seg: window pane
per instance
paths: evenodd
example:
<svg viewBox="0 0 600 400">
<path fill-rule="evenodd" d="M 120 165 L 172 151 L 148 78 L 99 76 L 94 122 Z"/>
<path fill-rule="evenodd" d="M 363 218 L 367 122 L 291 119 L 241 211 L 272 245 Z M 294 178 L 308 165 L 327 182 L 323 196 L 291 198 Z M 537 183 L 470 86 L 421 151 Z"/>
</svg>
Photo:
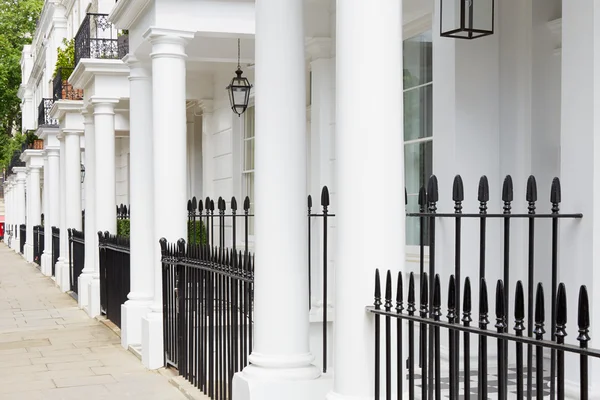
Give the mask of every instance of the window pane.
<svg viewBox="0 0 600 400">
<path fill-rule="evenodd" d="M 432 173 L 432 164 L 433 142 L 429 140 L 422 142 L 414 143 L 405 145 L 405 185 L 408 194 L 418 194 L 421 187 L 425 187 Z"/>
<path fill-rule="evenodd" d="M 429 85 L 404 92 L 404 140 L 408 141 L 432 136 L 432 99 L 433 85 Z"/>
<path fill-rule="evenodd" d="M 432 81 L 432 43 L 431 30 L 422 34 L 406 40 L 403 43 L 404 75 L 404 88 L 405 90 L 415 86 L 423 85 Z"/>
<path fill-rule="evenodd" d="M 245 116 L 245 132 L 244 137 L 247 138 L 253 138 L 255 134 L 255 107 L 253 106 L 249 106 L 246 111 Z"/>
<path fill-rule="evenodd" d="M 249 213 L 253 215 L 254 213 L 254 173 L 245 173 L 245 195 L 249 197 L 250 201 L 250 206 Z M 249 235 L 254 235 L 254 217 L 249 217 Z"/>
</svg>

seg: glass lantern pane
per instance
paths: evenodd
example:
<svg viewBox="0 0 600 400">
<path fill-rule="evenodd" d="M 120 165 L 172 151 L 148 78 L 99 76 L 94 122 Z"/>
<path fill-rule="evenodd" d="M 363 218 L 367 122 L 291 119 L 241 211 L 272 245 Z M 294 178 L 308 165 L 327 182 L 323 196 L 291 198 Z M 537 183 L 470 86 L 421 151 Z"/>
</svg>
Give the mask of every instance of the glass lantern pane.
<svg viewBox="0 0 600 400">
<path fill-rule="evenodd" d="M 466 0 L 439 0 L 441 3 L 441 34 L 454 31 L 461 29 L 461 4 Z"/>
<path fill-rule="evenodd" d="M 491 32 L 493 29 L 494 0 L 471 0 L 473 3 L 472 11 L 473 17 L 473 29 L 476 31 L 482 31 Z"/>
<path fill-rule="evenodd" d="M 234 104 L 237 105 L 245 105 L 246 93 L 246 88 L 244 88 L 234 87 L 232 91 L 233 95 Z"/>
</svg>

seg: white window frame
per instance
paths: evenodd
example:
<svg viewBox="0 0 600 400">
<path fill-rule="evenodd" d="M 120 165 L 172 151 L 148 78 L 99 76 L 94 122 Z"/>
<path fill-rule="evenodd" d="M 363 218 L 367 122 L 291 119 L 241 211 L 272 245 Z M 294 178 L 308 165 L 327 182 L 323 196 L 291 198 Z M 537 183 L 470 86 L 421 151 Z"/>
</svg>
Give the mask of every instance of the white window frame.
<svg viewBox="0 0 600 400">
<path fill-rule="evenodd" d="M 404 33 L 403 42 L 409 39 L 413 38 L 431 30 L 434 35 L 434 27 L 432 23 L 432 18 L 431 14 L 428 14 L 404 26 Z M 418 267 L 420 256 L 420 245 L 409 245 L 405 244 L 405 258 L 408 263 L 416 263 Z M 421 138 L 405 141 L 403 139 L 403 149 L 408 145 L 427 142 L 434 142 L 434 131 L 431 137 Z M 432 75 L 432 81 L 406 89 L 403 88 L 403 95 L 408 92 L 421 89 L 421 88 L 433 85 L 435 79 Z M 424 262 L 427 267 L 429 261 L 429 247 L 426 243 L 424 247 Z M 408 196 L 414 196 L 414 194 L 408 194 Z"/>
<path fill-rule="evenodd" d="M 238 214 L 243 216 L 243 204 L 247 191 L 247 174 L 254 174 L 255 170 L 256 169 L 246 170 L 246 141 L 253 140 L 256 146 L 255 136 L 256 138 L 256 129 L 252 138 L 253 139 L 246 139 L 246 123 L 247 114 L 243 114 L 242 117 L 234 116 L 236 118 L 240 118 L 243 120 L 239 122 L 240 132 L 240 150 L 241 156 L 239 159 L 241 160 L 240 171 L 241 180 L 240 185 L 241 193 L 240 200 L 238 203 Z M 250 251 L 254 251 L 254 243 L 255 239 L 254 230 L 248 234 L 248 246 Z M 244 230 L 240 229 L 238 236 L 238 244 L 244 244 Z M 255 107 L 254 92 L 252 89 L 250 96 L 248 107 Z M 251 198 L 251 207 L 253 210 L 254 200 Z M 254 158 L 256 163 L 256 158 L 254 153 Z M 256 114 L 254 117 L 256 123 Z M 243 229 L 243 224 L 241 224 L 241 225 Z"/>
</svg>

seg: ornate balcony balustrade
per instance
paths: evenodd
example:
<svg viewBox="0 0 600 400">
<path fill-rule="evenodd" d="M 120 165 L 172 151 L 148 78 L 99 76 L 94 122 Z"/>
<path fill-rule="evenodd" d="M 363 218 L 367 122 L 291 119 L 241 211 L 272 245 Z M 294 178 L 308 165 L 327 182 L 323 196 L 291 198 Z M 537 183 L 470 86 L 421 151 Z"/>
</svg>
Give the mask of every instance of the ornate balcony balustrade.
<svg viewBox="0 0 600 400">
<path fill-rule="evenodd" d="M 75 65 L 77 65 L 81 59 L 87 58 L 98 59 L 121 59 L 119 46 L 118 31 L 108 19 L 108 14 L 88 13 L 82 23 L 75 37 Z"/>
<path fill-rule="evenodd" d="M 57 73 L 53 81 L 53 100 L 83 100 L 83 90 L 79 89 L 75 89 L 67 80 L 75 68 L 70 67 L 63 67 L 58 69 Z"/>
<path fill-rule="evenodd" d="M 50 98 L 44 98 L 40 103 L 38 109 L 38 127 L 45 126 L 58 126 L 58 121 L 50 117 L 50 111 L 53 105 L 54 100 Z"/>
</svg>

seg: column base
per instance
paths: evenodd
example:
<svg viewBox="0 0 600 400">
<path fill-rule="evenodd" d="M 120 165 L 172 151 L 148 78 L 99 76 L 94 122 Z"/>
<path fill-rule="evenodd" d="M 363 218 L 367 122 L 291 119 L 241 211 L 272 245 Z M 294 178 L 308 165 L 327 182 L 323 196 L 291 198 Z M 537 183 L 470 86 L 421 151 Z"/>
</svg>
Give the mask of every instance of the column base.
<svg viewBox="0 0 600 400">
<path fill-rule="evenodd" d="M 92 319 L 101 314 L 100 299 L 100 281 L 99 277 L 93 277 L 93 279 L 88 283 L 87 288 L 88 297 L 87 304 L 85 310 Z"/>
<path fill-rule="evenodd" d="M 51 276 L 52 274 L 52 258 L 51 254 L 44 254 L 46 253 L 42 254 L 41 267 L 41 271 L 43 275 L 47 276 Z"/>
<path fill-rule="evenodd" d="M 79 308 L 84 309 L 87 307 L 89 300 L 89 287 L 91 280 L 92 282 L 93 277 L 92 273 L 81 272 L 83 273 L 78 277 L 78 304 Z"/>
<path fill-rule="evenodd" d="M 130 345 L 141 344 L 142 342 L 142 320 L 148 313 L 150 309 L 151 301 L 129 300 L 121 306 L 121 343 L 124 348 L 128 349 Z"/>
<path fill-rule="evenodd" d="M 26 243 L 24 247 L 24 255 L 27 262 L 33 262 L 33 245 L 29 244 Z"/>
<path fill-rule="evenodd" d="M 58 261 L 57 260 L 55 271 L 56 283 L 62 292 L 68 292 L 70 289 L 70 267 L 68 261 L 63 259 L 61 261 L 60 257 Z"/>
<path fill-rule="evenodd" d="M 250 365 L 241 372 L 235 374 L 233 380 L 233 385 L 232 398 L 239 400 L 278 400 L 282 399 L 291 400 L 324 399 L 328 392 L 332 391 L 333 383 L 332 375 L 323 375 L 315 379 L 295 379 L 292 377 L 300 371 L 291 372 L 291 370 L 267 369 Z M 317 371 L 318 377 L 318 371 L 315 366 L 310 366 Z M 305 375 L 307 371 L 303 371 L 300 375 Z M 311 372 L 311 376 L 315 372 Z"/>
<path fill-rule="evenodd" d="M 164 365 L 164 354 L 163 331 L 163 312 L 149 312 L 146 316 L 142 318 L 142 362 L 145 367 L 152 370 L 162 368 Z"/>
</svg>

